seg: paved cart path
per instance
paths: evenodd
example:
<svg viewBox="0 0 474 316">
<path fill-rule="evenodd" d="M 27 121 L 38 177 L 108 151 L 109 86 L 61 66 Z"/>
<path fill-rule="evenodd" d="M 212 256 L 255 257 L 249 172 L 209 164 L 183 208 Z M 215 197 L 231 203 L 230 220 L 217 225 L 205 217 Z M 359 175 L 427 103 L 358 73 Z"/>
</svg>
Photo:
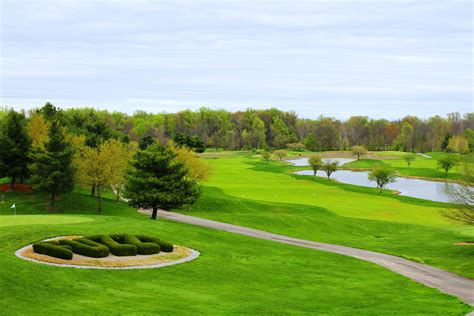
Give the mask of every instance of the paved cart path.
<svg viewBox="0 0 474 316">
<path fill-rule="evenodd" d="M 474 280 L 469 279 L 434 267 L 405 259 L 400 257 L 376 252 L 344 246 L 299 239 L 249 228 L 191 216 L 159 210 L 158 216 L 166 219 L 193 225 L 205 227 L 258 238 L 308 248 L 336 253 L 356 258 L 374 263 L 425 285 L 455 296 L 467 303 L 474 306 Z"/>
</svg>

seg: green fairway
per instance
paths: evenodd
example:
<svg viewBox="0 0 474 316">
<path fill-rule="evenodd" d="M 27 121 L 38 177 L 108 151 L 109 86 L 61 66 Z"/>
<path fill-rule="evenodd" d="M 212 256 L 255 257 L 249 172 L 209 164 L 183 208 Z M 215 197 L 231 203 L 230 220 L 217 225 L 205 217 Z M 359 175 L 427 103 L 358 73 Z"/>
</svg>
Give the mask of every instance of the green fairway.
<svg viewBox="0 0 474 316">
<path fill-rule="evenodd" d="M 330 314 L 395 314 L 463 315 L 471 309 L 456 299 L 416 283 L 372 264 L 338 255 L 289 246 L 172 222 L 161 221 L 153 222 L 146 218 L 133 218 L 110 216 L 96 216 L 95 222 L 55 225 L 40 225 L 9 227 L 0 227 L 0 283 L 2 315 L 21 314 L 49 315 L 56 314 L 118 314 L 170 313 L 175 314 L 227 314 L 231 313 L 272 314 L 317 313 Z M 105 270 L 87 270 L 54 267 L 25 261 L 14 256 L 15 250 L 32 241 L 52 236 L 83 233 L 88 234 L 117 232 L 116 231 L 157 234 L 178 244 L 189 246 L 200 251 L 201 255 L 197 260 L 181 265 L 158 269 L 111 271 Z M 53 223 L 70 216 L 46 215 Z"/>
<path fill-rule="evenodd" d="M 241 155 L 210 160 L 214 167 L 214 173 L 205 188 L 204 195 L 188 214 L 312 240 L 340 244 L 394 254 L 449 270 L 474 279 L 474 247 L 453 245 L 460 241 L 473 240 L 473 228 L 450 222 L 439 212 L 449 205 L 446 204 L 399 196 L 387 192 L 380 194 L 376 189 L 354 186 L 326 180 L 328 179 L 293 175 L 289 172 L 294 168 L 282 162 L 265 163 L 259 158 Z"/>
<path fill-rule="evenodd" d="M 55 216 L 39 215 L 35 216 L 31 215 L 20 215 L 16 216 L 0 216 L 0 227 L 10 226 L 27 225 L 53 225 L 64 224 L 81 223 L 86 222 L 93 221 L 93 219 L 88 217 L 72 216 Z"/>
</svg>

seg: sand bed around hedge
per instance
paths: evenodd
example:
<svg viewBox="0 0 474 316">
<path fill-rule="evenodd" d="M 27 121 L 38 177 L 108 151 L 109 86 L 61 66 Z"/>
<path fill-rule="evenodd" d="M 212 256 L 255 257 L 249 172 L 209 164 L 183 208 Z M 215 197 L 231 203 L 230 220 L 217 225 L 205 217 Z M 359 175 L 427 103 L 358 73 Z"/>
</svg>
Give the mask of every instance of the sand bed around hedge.
<svg viewBox="0 0 474 316">
<path fill-rule="evenodd" d="M 28 245 L 20 249 L 16 253 L 17 257 L 30 261 L 57 266 L 91 269 L 134 269 L 155 268 L 182 263 L 195 259 L 199 256 L 199 252 L 192 249 L 181 246 L 175 246 L 172 253 L 161 252 L 157 254 L 147 255 L 125 256 L 116 256 L 111 254 L 103 258 L 93 258 L 84 256 L 74 253 L 71 260 L 60 259 L 34 252 L 32 245 Z M 47 240 L 66 239 L 74 239 L 82 236 L 63 236 L 49 239 Z"/>
</svg>

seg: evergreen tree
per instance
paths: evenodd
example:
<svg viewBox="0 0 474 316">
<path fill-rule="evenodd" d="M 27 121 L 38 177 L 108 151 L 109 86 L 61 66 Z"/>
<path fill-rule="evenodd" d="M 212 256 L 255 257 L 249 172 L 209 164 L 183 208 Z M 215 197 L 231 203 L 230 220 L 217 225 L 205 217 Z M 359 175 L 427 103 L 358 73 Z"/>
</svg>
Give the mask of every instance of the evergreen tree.
<svg viewBox="0 0 474 316">
<path fill-rule="evenodd" d="M 131 163 L 131 167 L 127 172 L 124 196 L 129 199 L 129 204 L 134 207 L 152 209 L 152 214 L 151 219 L 156 219 L 158 209 L 170 210 L 194 203 L 201 193 L 201 189 L 197 186 L 196 181 L 188 176 L 186 168 L 184 164 L 175 160 L 176 153 L 167 148 L 157 145 L 152 145 L 146 149 L 137 152 L 134 157 Z"/>
<path fill-rule="evenodd" d="M 65 140 L 65 134 L 60 124 L 59 120 L 54 120 L 51 125 L 48 136 L 48 140 L 45 144 L 44 149 L 38 149 L 33 155 L 33 162 L 31 166 L 32 178 L 35 187 L 41 190 L 47 191 L 51 193 L 51 207 L 54 207 L 55 199 L 58 193 L 71 191 L 73 187 L 74 169 L 72 165 L 73 153 L 73 149 L 72 144 Z"/>
<path fill-rule="evenodd" d="M 18 177 L 22 183 L 29 173 L 28 166 L 30 162 L 30 158 L 29 158 L 32 142 L 28 132 L 26 119 L 23 113 L 18 113 L 13 110 L 9 110 L 2 120 L 0 126 L 0 177 L 11 177 L 11 189 L 12 191 Z"/>
</svg>

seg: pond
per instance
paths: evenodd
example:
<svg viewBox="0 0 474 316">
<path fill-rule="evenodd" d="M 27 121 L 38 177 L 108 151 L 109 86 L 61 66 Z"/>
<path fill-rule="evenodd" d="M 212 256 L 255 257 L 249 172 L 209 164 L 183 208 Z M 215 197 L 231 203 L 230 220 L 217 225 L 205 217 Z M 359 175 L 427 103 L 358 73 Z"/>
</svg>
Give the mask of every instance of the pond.
<svg viewBox="0 0 474 316">
<path fill-rule="evenodd" d="M 450 198 L 445 189 L 449 186 L 459 186 L 456 184 L 426 180 L 399 177 L 395 183 L 388 184 L 386 188 L 399 191 L 400 195 L 414 197 L 429 200 L 443 202 L 450 202 Z M 368 171 L 337 170 L 330 177 L 340 182 L 367 187 L 376 187 L 376 182 L 368 180 Z M 301 175 L 309 175 L 313 176 L 313 170 L 301 170 L 294 173 Z M 297 159 L 298 163 L 294 165 L 303 166 L 307 165 L 307 160 L 305 165 L 302 159 Z M 346 158 L 332 158 L 341 162 L 341 164 L 348 162 Z M 320 177 L 326 177 L 326 174 L 320 170 L 316 175 Z"/>
<path fill-rule="evenodd" d="M 323 162 L 331 161 L 330 162 L 337 160 L 340 164 L 338 165 L 342 165 L 350 162 L 355 161 L 355 159 L 349 158 L 322 158 Z M 288 160 L 288 162 L 289 162 L 296 166 L 307 166 L 309 165 L 308 160 L 308 158 L 298 158 L 300 159 Z"/>
</svg>

